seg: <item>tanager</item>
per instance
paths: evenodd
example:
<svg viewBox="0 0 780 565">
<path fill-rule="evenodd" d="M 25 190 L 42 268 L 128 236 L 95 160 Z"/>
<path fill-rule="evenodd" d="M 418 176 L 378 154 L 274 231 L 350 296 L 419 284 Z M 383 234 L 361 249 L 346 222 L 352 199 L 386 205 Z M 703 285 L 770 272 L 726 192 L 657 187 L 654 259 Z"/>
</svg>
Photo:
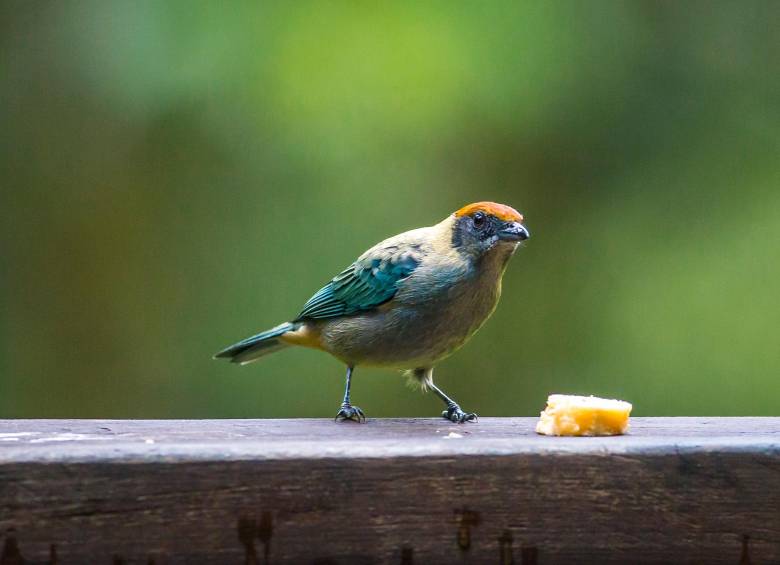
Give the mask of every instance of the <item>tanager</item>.
<svg viewBox="0 0 780 565">
<path fill-rule="evenodd" d="M 365 421 L 364 411 L 351 403 L 350 389 L 355 367 L 361 365 L 404 369 L 421 384 L 422 390 L 431 390 L 447 405 L 441 416 L 453 422 L 461 423 L 478 420 L 476 414 L 463 411 L 459 405 L 433 383 L 433 370 L 435 365 L 461 347 L 482 325 L 495 309 L 501 293 L 502 277 L 508 262 L 521 242 L 529 238 L 529 231 L 523 224 L 523 216 L 512 207 L 492 202 L 477 202 L 461 208 L 437 224 L 401 233 L 373 246 L 313 295 L 295 318 L 230 346 L 214 355 L 243 365 L 290 346 L 303 346 L 322 350 L 342 361 L 347 366 L 345 392 L 336 421 Z"/>
</svg>

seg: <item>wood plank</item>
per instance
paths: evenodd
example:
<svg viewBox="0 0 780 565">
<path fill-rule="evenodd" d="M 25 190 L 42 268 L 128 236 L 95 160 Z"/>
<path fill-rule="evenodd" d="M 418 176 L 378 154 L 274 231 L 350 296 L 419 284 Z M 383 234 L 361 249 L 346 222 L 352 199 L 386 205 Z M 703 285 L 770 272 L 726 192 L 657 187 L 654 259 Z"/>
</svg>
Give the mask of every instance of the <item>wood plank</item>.
<svg viewBox="0 0 780 565">
<path fill-rule="evenodd" d="M 485 418 L 475 425 L 452 425 L 443 420 L 371 420 L 365 425 L 318 420 L 124 421 L 101 420 L 0 420 L 0 565 L 16 564 L 15 555 L 37 563 L 50 562 L 53 543 L 58 563 L 179 563 L 263 563 L 266 550 L 272 563 L 688 563 L 739 563 L 744 551 L 754 563 L 780 563 L 780 418 L 634 418 L 630 436 L 607 438 L 546 438 L 533 433 L 534 418 Z"/>
</svg>

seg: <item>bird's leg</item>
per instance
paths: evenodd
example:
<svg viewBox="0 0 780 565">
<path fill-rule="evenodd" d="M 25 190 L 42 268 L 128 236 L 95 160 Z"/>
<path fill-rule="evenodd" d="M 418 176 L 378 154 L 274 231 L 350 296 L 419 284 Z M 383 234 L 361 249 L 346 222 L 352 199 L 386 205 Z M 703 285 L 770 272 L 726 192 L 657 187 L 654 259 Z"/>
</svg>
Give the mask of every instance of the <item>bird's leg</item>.
<svg viewBox="0 0 780 565">
<path fill-rule="evenodd" d="M 460 406 L 433 383 L 432 371 L 425 376 L 425 385 L 429 388 L 441 399 L 446 403 L 447 409 L 442 412 L 442 417 L 456 423 L 463 423 L 471 421 L 477 422 L 478 418 L 477 413 L 467 413 L 462 410 Z"/>
<path fill-rule="evenodd" d="M 343 401 L 335 419 L 338 422 L 349 420 L 359 422 L 365 422 L 366 418 L 363 412 L 359 407 L 351 405 L 350 398 L 351 377 L 354 367 L 349 365 L 347 368 L 345 391 Z"/>
</svg>

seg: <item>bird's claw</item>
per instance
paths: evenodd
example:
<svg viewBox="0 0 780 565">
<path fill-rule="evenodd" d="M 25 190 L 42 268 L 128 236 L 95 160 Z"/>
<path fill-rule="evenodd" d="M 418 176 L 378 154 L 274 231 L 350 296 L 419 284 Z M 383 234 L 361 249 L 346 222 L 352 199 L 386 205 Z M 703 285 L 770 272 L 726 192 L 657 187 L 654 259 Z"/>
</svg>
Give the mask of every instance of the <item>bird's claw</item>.
<svg viewBox="0 0 780 565">
<path fill-rule="evenodd" d="M 360 423 L 365 423 L 366 419 L 364 412 L 358 407 L 347 404 L 343 404 L 335 417 L 335 422 L 352 421 Z"/>
<path fill-rule="evenodd" d="M 448 408 L 442 412 L 442 417 L 456 423 L 462 424 L 468 422 L 478 422 L 478 415 L 475 413 L 466 413 L 456 404 L 448 406 Z"/>
</svg>

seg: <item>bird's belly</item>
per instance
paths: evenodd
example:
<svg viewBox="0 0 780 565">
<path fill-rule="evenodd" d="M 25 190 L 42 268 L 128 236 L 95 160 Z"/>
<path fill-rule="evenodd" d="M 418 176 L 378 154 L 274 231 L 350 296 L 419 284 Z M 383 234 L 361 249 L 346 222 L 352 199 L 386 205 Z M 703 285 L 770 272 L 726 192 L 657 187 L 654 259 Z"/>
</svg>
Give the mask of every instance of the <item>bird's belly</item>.
<svg viewBox="0 0 780 565">
<path fill-rule="evenodd" d="M 321 336 L 323 347 L 332 354 L 349 364 L 369 365 L 404 368 L 427 367 L 448 356 L 465 343 L 494 310 L 497 297 L 486 300 L 472 300 L 461 303 L 445 303 L 434 301 L 422 306 L 396 305 L 384 311 L 376 311 L 347 318 L 332 320 L 323 324 Z"/>
</svg>

